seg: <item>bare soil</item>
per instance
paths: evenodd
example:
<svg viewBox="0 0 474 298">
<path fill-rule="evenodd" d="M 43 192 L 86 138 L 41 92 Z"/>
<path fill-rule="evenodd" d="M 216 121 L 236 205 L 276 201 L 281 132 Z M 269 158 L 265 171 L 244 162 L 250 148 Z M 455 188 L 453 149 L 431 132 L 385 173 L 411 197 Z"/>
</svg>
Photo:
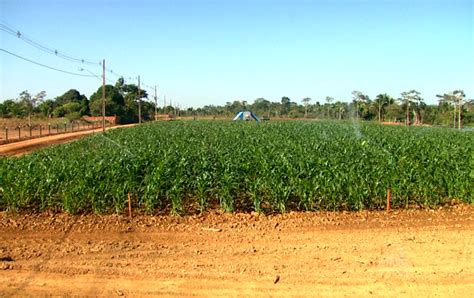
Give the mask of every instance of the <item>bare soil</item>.
<svg viewBox="0 0 474 298">
<path fill-rule="evenodd" d="M 432 210 L 397 210 L 390 213 L 380 212 L 333 213 L 329 212 L 298 213 L 294 212 L 281 215 L 226 214 L 215 211 L 200 215 L 182 217 L 137 215 L 131 219 L 122 215 L 87 215 L 75 216 L 64 214 L 0 214 L 0 296 L 143 296 L 147 295 L 176 296 L 366 296 L 474 297 L 474 206 L 454 205 Z"/>
<path fill-rule="evenodd" d="M 45 136 L 17 142 L 0 145 L 0 156 L 20 156 L 26 154 L 31 153 L 39 149 L 53 145 L 67 143 L 78 139 L 91 134 L 98 133 L 102 132 L 102 127 L 97 129 L 85 130 L 67 133 Z M 131 124 L 127 125 L 122 125 L 118 126 L 108 127 L 106 129 L 124 128 L 136 125 L 137 124 Z"/>
<path fill-rule="evenodd" d="M 89 130 L 100 127 L 100 123 L 89 123 L 82 121 L 74 121 L 73 126 L 66 118 L 31 118 L 31 130 L 27 119 L 13 118 L 0 118 L 0 145 L 35 138 L 51 135 L 60 134 L 77 131 Z"/>
</svg>

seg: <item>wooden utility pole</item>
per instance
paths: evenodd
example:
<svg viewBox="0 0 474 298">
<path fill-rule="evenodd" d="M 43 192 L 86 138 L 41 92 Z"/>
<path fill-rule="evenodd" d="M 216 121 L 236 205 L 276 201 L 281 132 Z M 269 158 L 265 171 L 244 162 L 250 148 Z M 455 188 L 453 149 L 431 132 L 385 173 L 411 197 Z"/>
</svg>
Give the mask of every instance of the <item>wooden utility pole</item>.
<svg viewBox="0 0 474 298">
<path fill-rule="evenodd" d="M 138 110 L 139 124 L 141 124 L 141 107 L 140 90 L 140 76 L 138 76 Z"/>
<path fill-rule="evenodd" d="M 154 92 L 155 94 L 154 93 L 155 105 L 155 120 L 157 120 L 157 89 L 155 84 Z"/>
<path fill-rule="evenodd" d="M 104 133 L 105 131 L 105 100 L 106 102 L 105 95 L 105 59 L 103 59 L 103 63 L 102 64 L 103 68 L 102 85 L 102 129 Z"/>
<path fill-rule="evenodd" d="M 164 95 L 164 103 L 163 112 L 165 115 L 166 111 L 165 113 L 166 107 L 166 95 Z"/>
</svg>

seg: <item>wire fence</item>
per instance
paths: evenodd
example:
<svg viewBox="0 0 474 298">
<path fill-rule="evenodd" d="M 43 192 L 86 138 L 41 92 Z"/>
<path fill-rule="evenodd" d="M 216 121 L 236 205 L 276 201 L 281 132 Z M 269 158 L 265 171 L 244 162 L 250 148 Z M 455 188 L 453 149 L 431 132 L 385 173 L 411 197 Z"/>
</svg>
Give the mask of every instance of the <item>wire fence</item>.
<svg viewBox="0 0 474 298">
<path fill-rule="evenodd" d="M 15 142 L 36 138 L 60 134 L 97 129 L 102 128 L 102 122 L 78 123 L 73 122 L 69 123 L 56 124 L 40 125 L 26 125 L 11 127 L 0 127 L 0 145 Z M 110 126 L 110 123 L 106 122 L 106 126 Z"/>
</svg>

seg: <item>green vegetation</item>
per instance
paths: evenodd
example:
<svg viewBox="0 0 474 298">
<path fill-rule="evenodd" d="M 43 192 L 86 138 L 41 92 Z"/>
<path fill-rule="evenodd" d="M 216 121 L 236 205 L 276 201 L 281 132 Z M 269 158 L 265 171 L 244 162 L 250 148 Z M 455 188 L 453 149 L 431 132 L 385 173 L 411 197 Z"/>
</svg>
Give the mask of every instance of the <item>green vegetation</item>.
<svg viewBox="0 0 474 298">
<path fill-rule="evenodd" d="M 128 129 L 108 131 L 70 144 L 49 148 L 21 158 L 0 158 L 0 210 L 34 210 L 57 209 L 73 213 L 90 212 L 104 213 L 124 211 L 129 192 L 136 201 L 135 205 L 150 213 L 165 211 L 181 214 L 218 206 L 226 211 L 251 210 L 267 212 L 284 212 L 290 210 L 355 210 L 384 208 L 387 188 L 392 189 L 392 207 L 412 205 L 434 206 L 448 199 L 457 199 L 473 204 L 474 132 L 418 127 L 388 126 L 355 122 L 322 122 L 316 121 L 294 122 L 244 123 L 212 121 L 189 121 L 185 122 L 156 122 Z"/>
<path fill-rule="evenodd" d="M 180 109 L 179 105 L 172 106 L 172 100 L 167 101 L 163 98 L 157 99 L 157 103 L 169 104 L 164 107 L 156 106 L 156 113 L 161 114 L 170 114 L 176 116 L 226 118 L 231 118 L 239 111 L 249 109 L 260 117 L 271 118 L 303 118 L 314 119 L 347 120 L 355 118 L 359 120 L 384 122 L 383 121 L 404 123 L 410 125 L 419 125 L 424 124 L 459 128 L 472 126 L 474 122 L 474 99 L 468 99 L 463 90 L 457 90 L 437 95 L 438 104 L 426 104 L 420 92 L 413 90 L 400 93 L 400 98 L 395 98 L 385 93 L 378 94 L 374 99 L 360 91 L 352 91 L 352 98 L 338 99 L 328 96 L 324 100 L 312 99 L 308 97 L 302 98 L 300 104 L 286 96 L 281 97 L 281 101 L 272 102 L 264 98 L 257 98 L 252 105 L 245 100 L 235 100 L 224 105 L 206 105 L 198 108 L 192 107 L 185 109 Z M 88 98 L 73 88 L 55 99 L 44 99 L 47 94 L 43 91 L 34 96 L 30 95 L 27 91 L 23 91 L 17 99 L 10 99 L 0 102 L 0 118 L 26 118 L 31 116 L 49 118 L 54 117 L 63 117 L 70 121 L 76 120 L 85 115 L 102 116 L 102 86 Z M 146 121 L 154 118 L 155 110 L 155 102 L 147 92 L 134 84 L 126 84 L 123 78 L 119 78 L 114 85 L 105 85 L 106 109 L 106 116 L 118 116 L 118 123 L 130 123 L 139 122 L 138 96 L 140 97 L 142 120 Z"/>
</svg>

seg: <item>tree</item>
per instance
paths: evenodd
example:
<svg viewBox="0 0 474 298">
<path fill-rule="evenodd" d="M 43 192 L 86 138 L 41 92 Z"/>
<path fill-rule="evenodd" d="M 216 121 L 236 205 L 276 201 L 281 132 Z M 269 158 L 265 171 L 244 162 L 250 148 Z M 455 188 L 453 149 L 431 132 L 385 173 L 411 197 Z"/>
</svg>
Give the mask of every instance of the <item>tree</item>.
<svg viewBox="0 0 474 298">
<path fill-rule="evenodd" d="M 327 116 L 329 119 L 330 115 L 330 107 L 331 103 L 334 99 L 333 97 L 327 96 L 326 96 L 325 100 L 327 104 Z"/>
<path fill-rule="evenodd" d="M 77 107 L 79 104 L 79 108 L 76 108 L 72 111 L 79 114 L 79 116 L 87 115 L 90 113 L 89 106 L 89 101 L 86 96 L 81 94 L 75 89 L 71 89 L 60 96 L 56 97 L 55 104 L 55 109 L 56 109 L 67 104 L 74 103 L 74 106 Z M 54 114 L 61 114 L 61 111 L 72 110 L 69 108 L 64 109 L 60 109 L 62 110 L 57 112 Z"/>
<path fill-rule="evenodd" d="M 233 115 L 234 114 L 235 114 L 243 110 L 244 110 L 244 105 L 243 107 L 242 102 L 243 101 L 235 100 L 229 105 L 229 109 Z"/>
<path fill-rule="evenodd" d="M 24 116 L 24 115 L 20 102 L 17 101 L 12 99 L 8 99 L 3 102 L 3 103 L 4 104 L 0 103 L 0 116 L 3 117 L 9 118 L 10 117 L 19 117 Z"/>
<path fill-rule="evenodd" d="M 226 105 L 224 107 L 226 115 L 227 116 L 231 116 L 233 112 L 232 109 L 232 103 L 230 102 L 226 102 Z M 197 110 L 196 111 L 197 113 Z"/>
<path fill-rule="evenodd" d="M 368 99 L 368 96 L 363 94 L 362 92 L 356 90 L 352 92 L 353 100 L 354 105 L 355 103 L 356 109 L 356 116 L 357 120 L 359 119 L 360 107 L 361 105 L 365 105 Z"/>
<path fill-rule="evenodd" d="M 462 127 L 462 108 L 464 103 L 464 99 L 466 96 L 463 90 L 454 90 L 453 93 L 455 100 L 455 104 L 459 105 L 458 106 L 458 129 L 461 129 Z"/>
<path fill-rule="evenodd" d="M 405 117 L 404 112 L 402 107 L 398 102 L 394 102 L 394 103 L 389 105 L 386 109 L 385 116 L 388 120 L 389 121 L 397 122 L 402 121 Z"/>
<path fill-rule="evenodd" d="M 281 103 L 277 102 L 271 102 L 270 105 L 270 111 L 273 111 L 275 117 L 277 117 L 281 115 L 279 114 L 281 110 Z"/>
<path fill-rule="evenodd" d="M 120 90 L 125 85 L 125 81 L 123 77 L 119 77 L 115 85 L 115 89 L 116 88 Z"/>
<path fill-rule="evenodd" d="M 406 125 L 410 125 L 410 114 L 409 116 L 410 109 L 410 105 L 418 106 L 423 100 L 420 95 L 421 93 L 415 90 L 409 90 L 411 91 L 403 92 L 401 93 L 401 97 L 400 101 L 405 105 L 406 113 Z M 419 119 L 415 119 L 416 122 Z"/>
<path fill-rule="evenodd" d="M 320 118 L 324 116 L 324 110 L 319 101 L 316 101 L 312 106 L 313 115 L 315 115 L 315 117 Z"/>
<path fill-rule="evenodd" d="M 343 103 L 339 101 L 337 101 L 334 105 L 336 112 L 338 116 L 338 119 L 341 120 L 343 115 L 346 111 L 347 105 L 346 103 Z"/>
<path fill-rule="evenodd" d="M 454 96 L 452 92 L 450 93 L 445 93 L 442 95 L 436 95 L 439 99 L 440 108 L 447 105 L 451 105 L 452 104 L 454 108 L 453 121 L 453 127 L 456 128 L 456 106 Z"/>
<path fill-rule="evenodd" d="M 28 126 L 31 126 L 31 115 L 39 103 L 41 103 L 46 96 L 46 92 L 42 91 L 35 95 L 36 96 L 31 96 L 31 94 L 26 90 L 22 92 L 21 92 L 19 96 L 19 100 L 21 104 L 21 105 L 25 110 L 27 112 L 28 118 Z"/>
<path fill-rule="evenodd" d="M 383 120 L 384 108 L 393 102 L 393 100 L 388 94 L 384 93 L 385 94 L 378 94 L 375 99 L 374 102 L 377 106 L 378 112 L 378 121 L 380 122 Z"/>
<path fill-rule="evenodd" d="M 463 90 L 454 90 L 454 91 L 447 93 L 442 94 L 444 95 L 435 95 L 439 98 L 440 104 L 446 103 L 448 104 L 452 104 L 454 108 L 453 119 L 453 127 L 456 128 L 456 122 L 458 123 L 458 127 L 460 130 L 462 126 L 461 122 L 462 112 L 462 107 L 464 103 L 464 99 L 466 96 Z"/>
<path fill-rule="evenodd" d="M 106 85 L 105 88 L 106 112 L 106 116 L 114 116 L 123 117 L 125 109 L 125 102 L 124 98 L 118 89 L 111 85 Z M 91 95 L 90 100 L 90 111 L 93 116 L 102 116 L 102 85 L 95 93 Z"/>
<path fill-rule="evenodd" d="M 311 98 L 307 97 L 306 97 L 302 99 L 302 101 L 304 105 L 305 110 L 304 114 L 304 118 L 307 118 L 308 112 L 308 105 L 311 100 Z"/>
<path fill-rule="evenodd" d="M 413 111 L 414 109 L 415 124 L 422 124 L 424 119 L 425 110 L 427 106 L 424 101 L 424 99 L 420 97 L 418 101 L 415 102 Z"/>
<path fill-rule="evenodd" d="M 281 98 L 281 115 L 288 115 L 289 112 L 291 107 L 291 101 L 289 97 L 285 96 Z"/>
<path fill-rule="evenodd" d="M 42 103 L 38 105 L 38 109 L 42 115 L 49 118 L 51 117 L 56 106 L 56 102 L 54 100 L 50 99 L 43 101 Z"/>
<path fill-rule="evenodd" d="M 115 85 L 115 87 L 120 93 L 123 96 L 125 105 L 123 113 L 121 117 L 121 123 L 127 123 L 138 122 L 138 101 L 140 96 L 140 101 L 144 98 L 148 98 L 148 95 L 146 91 L 142 89 L 138 90 L 138 86 L 135 84 L 124 84 L 123 78 L 119 78 Z M 150 115 L 149 106 L 143 102 L 141 108 L 142 116 L 146 119 L 152 118 L 152 112 Z"/>
<path fill-rule="evenodd" d="M 257 98 L 254 103 L 253 105 L 253 109 L 257 114 L 261 113 L 260 114 L 266 113 L 269 118 L 270 116 L 270 101 L 269 101 L 264 98 Z"/>
</svg>

